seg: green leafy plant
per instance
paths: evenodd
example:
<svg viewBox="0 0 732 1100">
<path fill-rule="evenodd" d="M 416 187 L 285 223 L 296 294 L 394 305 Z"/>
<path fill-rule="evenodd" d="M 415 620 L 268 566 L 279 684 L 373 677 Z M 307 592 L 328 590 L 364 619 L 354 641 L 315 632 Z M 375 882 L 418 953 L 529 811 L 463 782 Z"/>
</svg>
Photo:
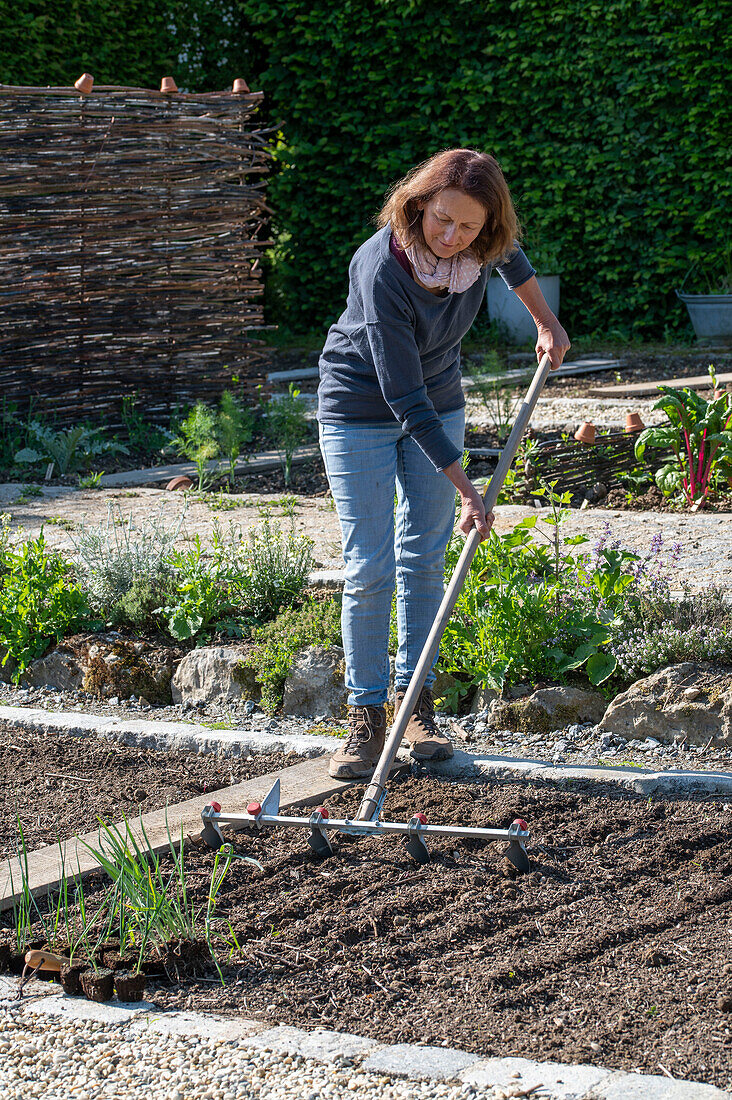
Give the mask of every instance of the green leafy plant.
<svg viewBox="0 0 732 1100">
<path fill-rule="evenodd" d="M 281 609 L 295 606 L 301 598 L 313 566 L 312 540 L 305 536 L 296 535 L 292 528 L 285 534 L 280 526 L 265 517 L 260 528 L 250 531 L 246 550 L 247 568 L 247 602 L 252 614 L 257 618 L 268 619 L 275 617 Z"/>
<path fill-rule="evenodd" d="M 86 476 L 79 476 L 78 481 L 79 488 L 84 489 L 89 489 L 98 488 L 102 477 L 105 471 L 101 470 L 92 473 Z"/>
<path fill-rule="evenodd" d="M 174 433 L 146 420 L 138 408 L 139 398 L 137 393 L 124 395 L 122 400 L 121 413 L 123 423 L 127 432 L 129 443 L 133 450 L 146 454 L 160 453 L 169 447 L 174 437 Z"/>
<path fill-rule="evenodd" d="M 100 455 L 115 453 L 129 454 L 125 446 L 114 440 L 105 439 L 100 429 L 95 429 L 80 425 L 68 429 L 56 431 L 34 419 L 28 425 L 28 434 L 31 444 L 17 452 L 14 457 L 16 463 L 36 464 L 53 462 L 60 475 L 74 472 Z"/>
<path fill-rule="evenodd" d="M 201 493 L 212 478 L 208 473 L 208 463 L 220 453 L 220 445 L 217 435 L 217 421 L 216 414 L 202 402 L 198 401 L 180 425 L 180 433 L 175 442 L 178 452 L 186 457 L 195 464 L 198 476 L 198 489 Z"/>
<path fill-rule="evenodd" d="M 666 496 L 680 495 L 687 504 L 699 508 L 703 506 L 717 473 L 726 479 L 732 475 L 732 411 L 727 393 L 708 401 L 688 386 L 678 390 L 659 385 L 662 395 L 653 408 L 665 411 L 667 423 L 646 428 L 637 439 L 635 447 L 636 458 L 641 461 L 647 448 L 672 450 L 674 457 L 657 471 L 655 477 L 658 486 Z M 712 384 L 716 387 L 714 368 L 710 366 L 709 371 Z"/>
<path fill-rule="evenodd" d="M 248 573 L 245 561 L 226 545 L 219 531 L 215 528 L 210 552 L 204 551 L 199 535 L 194 536 L 192 548 L 184 551 L 173 550 L 170 554 L 169 561 L 174 571 L 176 581 L 169 592 L 168 603 L 157 610 L 166 620 L 168 632 L 175 639 L 181 641 L 196 637 L 207 637 L 212 630 L 222 629 L 235 634 L 241 632 L 232 618 L 246 597 Z"/>
<path fill-rule="evenodd" d="M 280 454 L 285 486 L 289 487 L 291 480 L 292 463 L 296 448 L 306 438 L 308 427 L 305 411 L 305 404 L 300 395 L 300 391 L 291 382 L 287 394 L 272 398 L 266 407 L 264 424 L 267 435 Z"/>
<path fill-rule="evenodd" d="M 254 430 L 254 413 L 240 404 L 229 391 L 225 390 L 221 396 L 216 428 L 220 448 L 229 465 L 228 479 L 230 488 L 234 485 L 236 463 L 244 447 L 252 441 Z"/>
<path fill-rule="evenodd" d="M 301 608 L 282 611 L 273 622 L 259 629 L 255 636 L 257 643 L 246 662 L 256 670 L 256 681 L 262 685 L 262 707 L 271 713 L 280 705 L 285 681 L 290 670 L 293 658 L 299 649 L 315 644 L 325 646 L 341 643 L 340 617 L 341 611 L 341 601 L 339 597 L 325 600 L 308 599 Z"/>
<path fill-rule="evenodd" d="M 6 544 L 0 557 L 0 651 L 4 651 L 2 665 L 10 661 L 16 664 L 12 679 L 17 682 L 32 660 L 42 655 L 51 643 L 80 628 L 90 614 L 84 593 L 74 580 L 71 566 L 47 546 L 42 532 L 38 537 L 15 545 Z"/>
</svg>

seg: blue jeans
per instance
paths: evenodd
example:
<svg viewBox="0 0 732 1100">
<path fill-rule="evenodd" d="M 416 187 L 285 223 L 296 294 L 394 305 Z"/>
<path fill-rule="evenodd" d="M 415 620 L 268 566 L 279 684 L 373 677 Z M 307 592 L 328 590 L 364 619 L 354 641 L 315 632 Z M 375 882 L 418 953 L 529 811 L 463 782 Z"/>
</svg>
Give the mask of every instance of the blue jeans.
<svg viewBox="0 0 732 1100">
<path fill-rule="evenodd" d="M 345 681 L 350 705 L 383 705 L 387 697 L 389 674 L 388 645 L 392 598 L 396 582 L 398 645 L 395 674 L 396 690 L 406 689 L 444 594 L 444 554 L 455 522 L 455 488 L 443 472 L 437 472 L 420 448 L 396 423 L 320 424 L 320 445 L 341 528 L 346 569 L 342 610 L 342 629 L 346 667 Z M 450 440 L 463 449 L 465 413 L 461 408 L 441 415 L 443 426 Z M 428 687 L 435 681 L 433 669 L 425 680 Z"/>
</svg>

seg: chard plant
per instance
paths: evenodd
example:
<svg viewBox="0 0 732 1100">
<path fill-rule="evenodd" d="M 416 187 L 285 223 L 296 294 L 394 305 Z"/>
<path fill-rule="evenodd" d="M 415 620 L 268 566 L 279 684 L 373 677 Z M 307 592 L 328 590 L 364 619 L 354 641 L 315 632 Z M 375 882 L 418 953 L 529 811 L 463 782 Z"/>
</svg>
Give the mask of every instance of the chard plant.
<svg viewBox="0 0 732 1100">
<path fill-rule="evenodd" d="M 688 386 L 678 390 L 660 385 L 661 397 L 653 407 L 665 412 L 668 422 L 646 428 L 639 436 L 635 446 L 636 458 L 642 461 L 646 448 L 670 450 L 674 457 L 663 465 L 655 474 L 656 483 L 666 497 L 678 497 L 688 505 L 698 509 L 703 507 L 710 489 L 718 475 L 728 479 L 732 474 L 732 408 L 727 394 L 707 400 Z M 712 365 L 709 369 L 712 385 L 716 388 L 716 376 Z"/>
</svg>

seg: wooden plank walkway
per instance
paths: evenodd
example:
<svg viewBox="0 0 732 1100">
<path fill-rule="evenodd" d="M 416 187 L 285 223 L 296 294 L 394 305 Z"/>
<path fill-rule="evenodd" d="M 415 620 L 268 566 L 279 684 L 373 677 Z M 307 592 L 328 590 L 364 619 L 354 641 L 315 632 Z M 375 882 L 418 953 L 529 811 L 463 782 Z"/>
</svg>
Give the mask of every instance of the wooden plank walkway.
<svg viewBox="0 0 732 1100">
<path fill-rule="evenodd" d="M 168 829 L 177 849 L 181 835 L 197 836 L 202 829 L 201 810 L 212 801 L 217 801 L 230 813 L 244 813 L 249 802 L 265 795 L 277 777 L 281 781 L 281 810 L 319 803 L 361 781 L 335 780 L 328 775 L 329 757 L 320 756 L 280 770 L 143 815 L 142 822 L 152 849 L 157 855 L 169 849 Z M 99 828 L 59 844 L 49 845 L 28 854 L 28 884 L 35 898 L 43 897 L 58 889 L 62 881 L 62 853 L 67 877 L 74 873 L 83 879 L 100 867 L 84 844 L 99 847 Z M 0 863 L 0 911 L 12 908 L 22 896 L 21 866 L 17 858 Z M 144 844 L 139 817 L 128 821 L 132 833 Z M 403 769 L 404 764 L 396 764 L 395 772 Z"/>
<path fill-rule="evenodd" d="M 708 374 L 698 376 L 658 380 L 654 382 L 640 382 L 596 387 L 589 390 L 590 396 L 597 397 L 617 398 L 646 396 L 656 394 L 659 386 L 664 385 L 673 389 L 680 389 L 684 387 L 689 387 L 695 390 L 711 388 L 712 384 Z M 718 384 L 722 387 L 732 383 L 732 372 L 717 374 Z"/>
</svg>

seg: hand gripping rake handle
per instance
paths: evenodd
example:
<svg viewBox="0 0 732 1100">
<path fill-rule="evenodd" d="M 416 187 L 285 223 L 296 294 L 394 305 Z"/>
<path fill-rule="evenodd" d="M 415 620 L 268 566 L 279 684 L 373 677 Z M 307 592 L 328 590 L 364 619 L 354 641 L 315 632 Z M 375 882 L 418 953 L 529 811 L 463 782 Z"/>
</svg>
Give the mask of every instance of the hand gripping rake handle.
<svg viewBox="0 0 732 1100">
<path fill-rule="evenodd" d="M 475 528 L 466 538 L 465 544 L 406 692 L 398 715 L 392 727 L 371 781 L 364 795 L 356 817 L 357 821 L 372 821 L 378 818 L 386 791 L 385 786 L 406 728 L 438 649 L 444 631 L 456 603 L 480 541 L 479 532 Z M 539 364 L 499 459 L 496 469 L 483 494 L 486 513 L 492 511 L 496 504 L 501 489 L 512 464 L 534 408 L 551 369 L 550 357 L 545 353 Z"/>
</svg>

